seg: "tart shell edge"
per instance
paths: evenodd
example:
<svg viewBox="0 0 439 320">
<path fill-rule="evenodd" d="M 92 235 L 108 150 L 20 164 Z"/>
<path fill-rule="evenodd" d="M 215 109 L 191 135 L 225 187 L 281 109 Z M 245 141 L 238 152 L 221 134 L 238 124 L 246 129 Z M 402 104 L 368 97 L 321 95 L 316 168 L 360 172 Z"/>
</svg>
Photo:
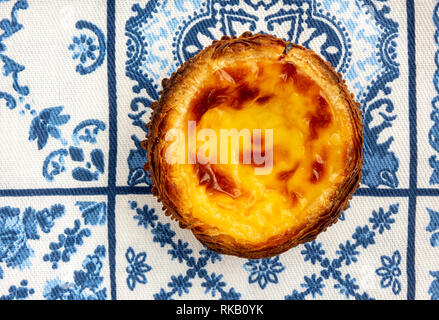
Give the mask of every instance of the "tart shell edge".
<svg viewBox="0 0 439 320">
<path fill-rule="evenodd" d="M 198 240 L 207 247 L 215 252 L 253 259 L 266 258 L 280 254 L 300 244 L 313 240 L 322 232 L 337 221 L 343 210 L 347 209 L 355 191 L 360 185 L 362 174 L 361 170 L 363 158 L 363 131 L 362 116 L 360 106 L 354 99 L 340 73 L 336 72 L 333 66 L 311 50 L 305 48 L 299 45 L 289 43 L 269 35 L 258 34 L 253 36 L 250 32 L 246 32 L 239 37 L 232 38 L 225 36 L 215 41 L 192 58 L 180 66 L 177 71 L 173 73 L 169 79 L 163 79 L 159 100 L 151 104 L 152 112 L 150 120 L 147 126 L 149 132 L 141 145 L 147 152 L 148 159 L 144 169 L 149 172 L 153 183 L 152 188 L 152 193 L 163 206 L 163 210 L 166 215 L 179 222 L 180 227 L 190 229 Z M 338 189 L 328 208 L 314 221 L 305 225 L 301 225 L 271 238 L 263 244 L 257 245 L 241 243 L 230 236 L 222 234 L 216 235 L 210 235 L 207 229 L 200 223 L 194 224 L 185 220 L 178 210 L 178 196 L 172 186 L 163 178 L 166 174 L 161 165 L 164 161 L 155 149 L 160 142 L 159 137 L 165 123 L 167 112 L 165 103 L 168 95 L 171 94 L 177 84 L 183 81 L 185 73 L 204 55 L 217 56 L 228 50 L 245 50 L 250 46 L 258 46 L 265 45 L 281 46 L 285 48 L 283 54 L 287 54 L 292 49 L 298 50 L 307 59 L 312 59 L 319 70 L 337 84 L 344 99 L 349 105 L 349 109 L 357 140 L 352 151 L 354 159 L 350 162 L 346 180 L 342 189 Z"/>
</svg>

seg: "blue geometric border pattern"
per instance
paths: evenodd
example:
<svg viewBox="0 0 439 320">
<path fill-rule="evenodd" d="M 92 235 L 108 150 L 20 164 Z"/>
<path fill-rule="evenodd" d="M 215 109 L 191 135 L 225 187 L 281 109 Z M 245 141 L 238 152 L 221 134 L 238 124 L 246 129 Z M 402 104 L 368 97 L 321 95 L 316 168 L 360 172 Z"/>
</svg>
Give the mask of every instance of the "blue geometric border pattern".
<svg viewBox="0 0 439 320">
<path fill-rule="evenodd" d="M 318 10 L 316 2 L 308 0 L 302 1 L 283 0 L 280 9 L 277 5 L 280 1 L 271 1 L 267 3 L 250 1 L 231 1 L 213 0 L 202 4 L 201 10 L 182 24 L 177 32 L 174 41 L 176 65 L 180 65 L 189 59 L 214 40 L 219 38 L 223 35 L 238 35 L 244 31 L 272 33 L 286 40 L 309 47 L 319 39 L 327 39 L 317 47 L 317 51 L 329 61 L 341 72 L 347 71 L 351 57 L 351 41 L 348 34 L 337 18 L 324 13 L 322 9 Z"/>
</svg>

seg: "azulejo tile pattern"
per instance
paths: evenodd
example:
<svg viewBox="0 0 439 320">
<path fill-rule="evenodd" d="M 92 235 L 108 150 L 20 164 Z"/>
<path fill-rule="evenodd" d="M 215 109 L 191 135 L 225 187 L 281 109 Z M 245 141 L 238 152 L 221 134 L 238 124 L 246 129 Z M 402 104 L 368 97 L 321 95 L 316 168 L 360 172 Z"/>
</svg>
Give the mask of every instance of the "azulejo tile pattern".
<svg viewBox="0 0 439 320">
<path fill-rule="evenodd" d="M 47 3 L 33 0 L 0 1 L 0 140 L 2 169 L 0 173 L 0 299 L 382 299 L 439 299 L 439 208 L 437 144 L 438 122 L 437 98 L 438 2 L 433 1 L 360 0 L 356 1 L 334 0 L 230 0 L 60 1 Z M 364 116 L 364 164 L 362 185 L 338 223 L 312 241 L 270 259 L 249 260 L 217 254 L 204 248 L 187 230 L 182 230 L 161 213 L 161 207 L 150 193 L 151 180 L 143 168 L 147 154 L 139 145 L 145 135 L 151 102 L 158 98 L 162 78 L 170 76 L 180 64 L 222 35 L 237 35 L 247 30 L 272 34 L 311 48 L 330 61 L 343 76 L 360 103 Z M 435 51 L 419 62 L 418 45 Z M 428 73 L 416 71 L 419 64 L 436 72 L 422 82 Z M 428 108 L 419 102 L 429 98 Z"/>
</svg>

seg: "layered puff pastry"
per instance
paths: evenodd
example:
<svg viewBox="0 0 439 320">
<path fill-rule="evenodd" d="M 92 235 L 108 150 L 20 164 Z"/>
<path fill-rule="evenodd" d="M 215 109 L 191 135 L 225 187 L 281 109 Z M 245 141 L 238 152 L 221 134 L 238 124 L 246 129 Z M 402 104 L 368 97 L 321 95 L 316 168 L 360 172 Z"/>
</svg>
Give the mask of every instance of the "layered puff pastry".
<svg viewBox="0 0 439 320">
<path fill-rule="evenodd" d="M 153 193 L 162 202 L 165 213 L 178 221 L 182 228 L 189 228 L 204 245 L 216 252 L 254 259 L 277 255 L 301 243 L 310 241 L 336 221 L 348 204 L 361 179 L 363 132 L 360 108 L 341 77 L 330 64 L 310 50 L 268 35 L 247 33 L 239 37 L 225 37 L 212 43 L 183 65 L 168 79 L 163 80 L 160 99 L 152 104 L 153 110 L 146 140 L 142 144 L 147 151 L 148 159 L 145 169 L 150 173 L 153 183 Z M 236 148 L 230 146 L 234 138 Z"/>
</svg>

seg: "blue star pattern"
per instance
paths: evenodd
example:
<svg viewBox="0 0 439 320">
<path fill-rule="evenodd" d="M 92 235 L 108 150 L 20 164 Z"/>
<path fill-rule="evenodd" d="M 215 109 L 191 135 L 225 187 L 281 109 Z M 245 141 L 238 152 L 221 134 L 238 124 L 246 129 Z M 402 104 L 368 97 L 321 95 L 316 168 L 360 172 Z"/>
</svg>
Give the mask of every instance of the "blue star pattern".
<svg viewBox="0 0 439 320">
<path fill-rule="evenodd" d="M 303 300 L 316 299 L 439 299 L 438 249 L 439 245 L 439 208 L 437 202 L 439 179 L 438 152 L 438 55 L 439 5 L 433 0 L 423 2 L 382 0 L 225 0 L 69 1 L 0 0 L 0 131 L 0 146 L 3 151 L 0 193 L 0 299 L 192 299 L 196 298 L 229 300 L 258 298 Z M 337 223 L 315 239 L 278 256 L 262 259 L 250 260 L 218 254 L 203 247 L 191 234 L 166 217 L 151 193 L 152 181 L 144 167 L 148 154 L 142 147 L 153 103 L 160 96 L 161 81 L 212 41 L 224 35 L 239 35 L 245 31 L 269 33 L 312 49 L 328 60 L 343 77 L 361 106 L 364 128 L 364 160 L 362 185 Z M 421 61 L 424 53 L 431 60 Z M 416 48 L 423 40 L 426 47 Z"/>
</svg>

